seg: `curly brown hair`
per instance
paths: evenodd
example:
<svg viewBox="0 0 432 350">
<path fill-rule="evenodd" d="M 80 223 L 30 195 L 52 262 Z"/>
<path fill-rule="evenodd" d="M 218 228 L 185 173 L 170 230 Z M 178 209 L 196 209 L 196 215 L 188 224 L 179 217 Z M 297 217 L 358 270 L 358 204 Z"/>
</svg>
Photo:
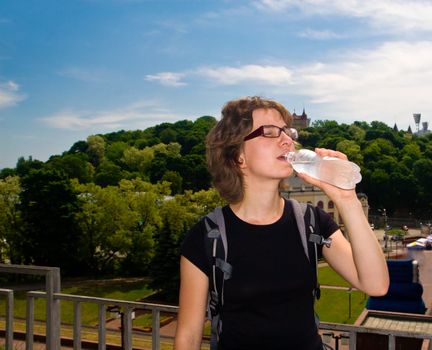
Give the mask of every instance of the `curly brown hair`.
<svg viewBox="0 0 432 350">
<path fill-rule="evenodd" d="M 252 114 L 255 109 L 274 109 L 278 111 L 287 125 L 291 126 L 292 120 L 292 116 L 288 110 L 281 104 L 275 101 L 254 96 L 230 101 L 226 103 L 222 110 L 222 118 L 209 132 L 206 139 L 206 153 L 208 168 L 213 180 L 213 184 L 223 198 L 229 203 L 236 203 L 242 200 L 244 195 L 244 186 L 243 175 L 239 167 L 238 161 L 243 144 L 245 136 L 250 133 L 253 126 L 253 121 Z"/>
</svg>

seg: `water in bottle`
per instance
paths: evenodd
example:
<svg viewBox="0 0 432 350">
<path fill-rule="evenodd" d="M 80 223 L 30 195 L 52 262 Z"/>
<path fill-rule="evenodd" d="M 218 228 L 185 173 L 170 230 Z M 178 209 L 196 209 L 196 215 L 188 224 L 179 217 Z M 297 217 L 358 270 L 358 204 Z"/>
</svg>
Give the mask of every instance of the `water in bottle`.
<svg viewBox="0 0 432 350">
<path fill-rule="evenodd" d="M 294 170 L 299 173 L 305 173 L 315 178 L 343 189 L 354 189 L 357 183 L 361 182 L 360 168 L 355 163 L 337 158 L 331 157 L 321 157 L 311 150 L 303 149 L 297 150 L 299 151 L 290 152 L 285 155 L 286 160 L 292 164 Z"/>
</svg>

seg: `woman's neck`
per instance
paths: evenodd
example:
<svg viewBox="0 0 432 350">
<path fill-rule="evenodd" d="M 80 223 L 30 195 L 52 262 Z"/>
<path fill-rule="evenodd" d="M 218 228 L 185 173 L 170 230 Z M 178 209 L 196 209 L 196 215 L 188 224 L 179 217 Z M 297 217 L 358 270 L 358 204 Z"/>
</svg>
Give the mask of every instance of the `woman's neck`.
<svg viewBox="0 0 432 350">
<path fill-rule="evenodd" d="M 280 197 L 279 192 L 271 194 L 272 193 L 257 193 L 259 192 L 250 193 L 246 192 L 242 201 L 234 204 L 229 204 L 234 213 L 243 221 L 253 224 L 270 224 L 279 220 L 283 213 L 284 207 L 284 200 Z"/>
</svg>

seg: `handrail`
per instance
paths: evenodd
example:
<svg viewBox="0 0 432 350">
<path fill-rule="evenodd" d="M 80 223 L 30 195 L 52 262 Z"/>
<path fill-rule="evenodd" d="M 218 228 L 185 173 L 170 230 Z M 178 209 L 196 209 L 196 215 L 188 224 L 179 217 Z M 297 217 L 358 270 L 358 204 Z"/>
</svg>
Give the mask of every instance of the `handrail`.
<svg viewBox="0 0 432 350">
<path fill-rule="evenodd" d="M 45 276 L 45 286 L 47 295 L 46 320 L 46 346 L 47 350 L 56 350 L 60 348 L 60 306 L 59 301 L 54 299 L 54 293 L 60 292 L 60 270 L 58 267 L 36 266 L 26 265 L 4 264 L 0 264 L 0 272 L 13 274 L 17 274 L 40 275 Z M 33 338 L 28 337 L 26 344 L 26 350 L 32 350 Z M 28 328 L 33 326 L 28 324 Z M 10 350 L 7 347 L 6 350 Z"/>
<path fill-rule="evenodd" d="M 127 301 L 108 298 L 95 297 L 58 293 L 54 293 L 54 299 L 59 300 L 70 301 L 74 303 L 74 322 L 73 326 L 74 342 L 74 350 L 81 350 L 81 339 L 80 334 L 81 324 L 79 303 L 94 303 L 99 305 L 99 319 L 98 336 L 99 350 L 106 350 L 106 335 L 105 322 L 106 318 L 105 314 L 108 310 L 108 306 L 117 307 L 122 310 L 121 314 L 123 326 L 121 327 L 122 335 L 122 349 L 132 350 L 132 312 L 135 310 L 145 310 L 152 311 L 152 350 L 158 350 L 160 347 L 160 312 L 178 313 L 178 306 L 165 305 L 150 303 Z M 39 291 L 31 291 L 26 294 L 29 299 L 40 298 L 46 298 L 46 293 Z"/>
<path fill-rule="evenodd" d="M 41 275 L 45 276 L 46 282 L 46 292 L 38 291 L 27 292 L 26 337 L 26 350 L 33 349 L 34 327 L 34 306 L 36 298 L 43 298 L 47 300 L 46 319 L 46 350 L 55 350 L 60 349 L 60 301 L 68 301 L 73 303 L 73 344 L 74 350 L 81 350 L 81 303 L 93 303 L 98 305 L 98 349 L 106 350 L 106 312 L 115 308 L 122 318 L 122 349 L 132 350 L 132 337 L 133 333 L 132 320 L 134 310 L 146 310 L 152 312 L 152 350 L 160 350 L 160 312 L 178 313 L 178 306 L 132 301 L 60 293 L 60 272 L 58 268 L 34 266 L 28 266 L 0 264 L 0 272 Z M 349 334 L 349 350 L 356 350 L 358 335 L 366 333 L 388 336 L 388 350 L 396 349 L 396 338 L 402 337 L 406 338 L 425 339 L 429 341 L 428 349 L 432 350 L 432 334 L 428 332 L 418 331 L 394 330 L 373 328 L 360 325 L 353 325 L 322 322 L 319 327 L 321 331 L 335 331 L 341 333 Z M 13 289 L 0 289 L 0 295 L 6 295 L 6 311 L 5 344 L 6 350 L 13 350 Z"/>
</svg>

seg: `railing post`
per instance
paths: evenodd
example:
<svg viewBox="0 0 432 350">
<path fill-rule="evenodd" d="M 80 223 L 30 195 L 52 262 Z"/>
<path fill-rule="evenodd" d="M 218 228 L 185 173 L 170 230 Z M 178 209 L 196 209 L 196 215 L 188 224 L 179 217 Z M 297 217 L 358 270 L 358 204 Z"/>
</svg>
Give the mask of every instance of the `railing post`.
<svg viewBox="0 0 432 350">
<path fill-rule="evenodd" d="M 159 350 L 160 348 L 160 310 L 156 308 L 153 308 L 152 311 L 152 350 Z"/>
<path fill-rule="evenodd" d="M 123 317 L 122 328 L 123 350 L 132 350 L 132 316 L 133 308 L 129 307 L 125 307 L 124 312 L 122 316 Z"/>
<path fill-rule="evenodd" d="M 388 337 L 388 350 L 395 350 L 396 348 L 395 340 L 395 336 L 393 334 L 389 334 Z"/>
<path fill-rule="evenodd" d="M 354 331 L 349 333 L 349 349 L 352 350 L 356 350 L 357 338 L 357 332 Z"/>
<path fill-rule="evenodd" d="M 104 304 L 99 304 L 99 316 L 98 337 L 98 349 L 101 350 L 106 350 L 106 309 Z"/>
<path fill-rule="evenodd" d="M 74 301 L 73 305 L 74 307 L 74 315 L 73 342 L 73 346 L 74 350 L 81 350 L 81 305 L 79 301 Z"/>
<path fill-rule="evenodd" d="M 53 267 L 47 272 L 46 277 L 46 291 L 47 295 L 46 302 L 46 346 L 47 350 L 56 350 L 60 349 L 60 301 L 54 298 L 54 293 L 60 293 L 60 268 Z"/>
<path fill-rule="evenodd" d="M 14 300 L 14 295 L 13 290 L 2 290 L 6 296 L 6 317 L 5 328 L 6 332 L 5 336 L 5 349 L 8 350 L 13 350 L 13 322 Z"/>
<path fill-rule="evenodd" d="M 33 350 L 34 332 L 34 300 L 33 296 L 27 295 L 26 312 L 26 350 Z"/>
</svg>

